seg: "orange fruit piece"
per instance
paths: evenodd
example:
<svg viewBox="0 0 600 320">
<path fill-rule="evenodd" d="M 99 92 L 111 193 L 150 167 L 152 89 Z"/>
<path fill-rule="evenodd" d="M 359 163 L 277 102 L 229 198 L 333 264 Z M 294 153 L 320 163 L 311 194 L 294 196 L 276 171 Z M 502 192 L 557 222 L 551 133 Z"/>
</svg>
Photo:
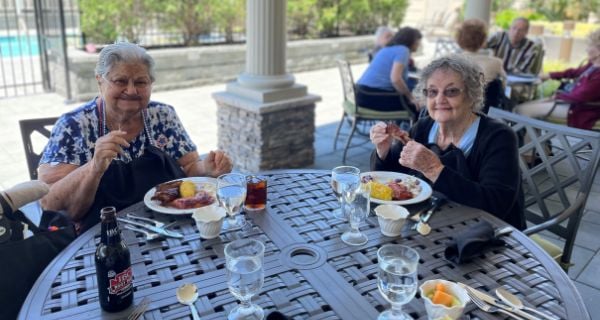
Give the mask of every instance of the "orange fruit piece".
<svg viewBox="0 0 600 320">
<path fill-rule="evenodd" d="M 447 291 L 447 290 L 443 283 L 439 282 L 436 284 L 435 291 L 441 291 L 446 293 Z"/>
<path fill-rule="evenodd" d="M 451 307 L 453 302 L 453 296 L 442 291 L 438 290 L 436 290 L 433 297 L 432 302 L 435 304 L 441 304 L 447 306 L 447 307 Z"/>
</svg>

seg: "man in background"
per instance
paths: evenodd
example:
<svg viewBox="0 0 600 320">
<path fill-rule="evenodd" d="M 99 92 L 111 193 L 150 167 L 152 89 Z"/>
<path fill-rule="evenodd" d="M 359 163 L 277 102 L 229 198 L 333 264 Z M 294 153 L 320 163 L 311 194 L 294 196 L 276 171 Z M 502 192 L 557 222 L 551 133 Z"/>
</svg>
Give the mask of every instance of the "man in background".
<svg viewBox="0 0 600 320">
<path fill-rule="evenodd" d="M 529 22 L 526 18 L 520 17 L 513 20 L 509 31 L 502 31 L 495 34 L 487 41 L 487 48 L 493 50 L 493 54 L 497 57 L 503 60 L 503 66 L 505 71 L 510 74 L 537 74 L 539 66 L 538 61 L 541 54 L 540 45 L 527 38 L 529 27 Z"/>
</svg>

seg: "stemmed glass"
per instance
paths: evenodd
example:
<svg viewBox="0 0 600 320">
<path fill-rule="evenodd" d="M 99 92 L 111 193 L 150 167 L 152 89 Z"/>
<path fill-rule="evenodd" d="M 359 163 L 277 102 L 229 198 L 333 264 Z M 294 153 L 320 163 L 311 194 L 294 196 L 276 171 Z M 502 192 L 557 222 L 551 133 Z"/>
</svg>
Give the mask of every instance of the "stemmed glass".
<svg viewBox="0 0 600 320">
<path fill-rule="evenodd" d="M 378 263 L 379 269 L 377 282 L 379 291 L 388 302 L 390 302 L 392 308 L 381 313 L 378 318 L 379 320 L 390 319 L 413 319 L 402 311 L 402 306 L 410 301 L 414 296 L 416 292 L 418 283 L 417 274 L 419 255 L 416 251 L 406 246 L 393 244 L 388 244 L 381 247 L 377 252 Z"/>
<path fill-rule="evenodd" d="M 359 182 L 358 186 L 351 185 L 344 187 L 344 199 L 348 205 L 349 209 L 348 218 L 350 225 L 350 229 L 345 232 L 341 235 L 341 240 L 349 245 L 358 246 L 365 244 L 368 240 L 368 237 L 359 230 L 360 223 L 364 221 L 370 212 L 370 184 L 360 184 Z"/>
<path fill-rule="evenodd" d="M 350 166 L 340 166 L 333 169 L 331 179 L 331 184 L 333 191 L 341 205 L 341 209 L 336 209 L 333 213 L 334 217 L 341 219 L 345 218 L 345 203 L 343 193 L 343 189 L 347 186 L 357 186 L 360 182 L 360 171 L 358 168 Z"/>
<path fill-rule="evenodd" d="M 226 263 L 228 287 L 233 296 L 240 300 L 241 304 L 232 309 L 228 316 L 229 320 L 238 319 L 264 319 L 264 310 L 259 306 L 251 303 L 251 297 L 260 292 L 264 282 L 264 271 L 263 267 L 264 253 L 265 247 L 261 241 L 250 239 L 240 239 L 229 243 L 225 246 L 224 251 L 226 259 Z"/>
<path fill-rule="evenodd" d="M 223 174 L 217 178 L 217 196 L 219 203 L 228 212 L 228 217 L 223 222 L 222 230 L 233 230 L 243 228 L 246 222 L 244 216 L 239 215 L 245 199 L 246 197 L 246 178 L 244 175 L 235 173 Z"/>
</svg>

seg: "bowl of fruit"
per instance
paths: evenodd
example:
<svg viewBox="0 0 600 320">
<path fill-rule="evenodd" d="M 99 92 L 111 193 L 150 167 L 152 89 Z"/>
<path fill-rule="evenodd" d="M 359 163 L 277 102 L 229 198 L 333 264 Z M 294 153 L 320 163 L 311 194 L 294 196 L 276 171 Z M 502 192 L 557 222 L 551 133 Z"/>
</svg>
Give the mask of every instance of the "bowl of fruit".
<svg viewBox="0 0 600 320">
<path fill-rule="evenodd" d="M 466 305 L 470 300 L 466 291 L 456 283 L 439 279 L 425 281 L 419 288 L 420 294 L 424 302 L 429 319 L 450 319 L 452 320 L 460 318 Z"/>
</svg>

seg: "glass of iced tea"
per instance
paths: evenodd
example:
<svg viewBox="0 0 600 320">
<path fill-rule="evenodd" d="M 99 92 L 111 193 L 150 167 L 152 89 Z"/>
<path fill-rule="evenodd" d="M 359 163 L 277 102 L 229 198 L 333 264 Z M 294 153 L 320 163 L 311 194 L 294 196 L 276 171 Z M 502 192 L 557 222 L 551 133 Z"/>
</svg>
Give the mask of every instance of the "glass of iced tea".
<svg viewBox="0 0 600 320">
<path fill-rule="evenodd" d="M 252 211 L 264 210 L 266 208 L 267 196 L 267 180 L 265 176 L 250 175 L 246 177 L 247 187 L 247 192 L 245 204 L 245 210 Z"/>
</svg>

